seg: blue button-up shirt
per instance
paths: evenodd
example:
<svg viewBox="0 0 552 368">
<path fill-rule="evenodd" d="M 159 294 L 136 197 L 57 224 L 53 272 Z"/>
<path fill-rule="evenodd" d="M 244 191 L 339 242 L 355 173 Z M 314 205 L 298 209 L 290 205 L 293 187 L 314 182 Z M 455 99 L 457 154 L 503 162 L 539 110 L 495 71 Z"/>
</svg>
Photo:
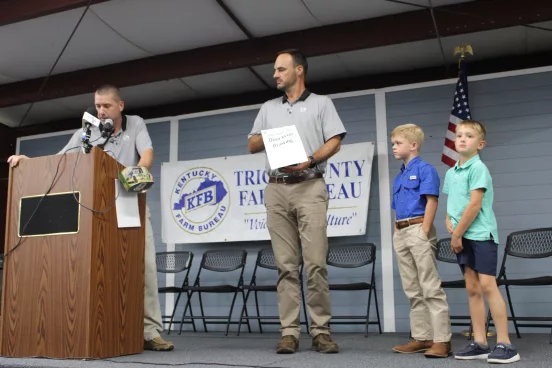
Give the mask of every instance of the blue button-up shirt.
<svg viewBox="0 0 552 368">
<path fill-rule="evenodd" d="M 421 159 L 420 157 L 416 157 L 409 162 L 407 166 L 401 165 L 401 171 L 394 180 L 392 208 L 396 211 L 396 220 L 400 220 L 408 218 L 423 216 L 425 212 L 427 201 L 426 195 L 439 196 L 440 179 L 435 168 Z"/>
</svg>

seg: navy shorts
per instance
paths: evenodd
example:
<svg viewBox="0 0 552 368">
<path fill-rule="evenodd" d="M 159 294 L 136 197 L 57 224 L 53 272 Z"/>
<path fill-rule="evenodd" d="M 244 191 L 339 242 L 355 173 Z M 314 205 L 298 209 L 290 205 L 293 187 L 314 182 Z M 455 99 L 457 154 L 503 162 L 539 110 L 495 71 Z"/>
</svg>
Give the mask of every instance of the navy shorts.
<svg viewBox="0 0 552 368">
<path fill-rule="evenodd" d="M 498 245 L 491 240 L 483 241 L 476 241 L 462 238 L 463 251 L 457 254 L 456 254 L 458 262 L 463 272 L 466 265 L 478 273 L 497 277 L 496 276 L 497 269 Z"/>
</svg>

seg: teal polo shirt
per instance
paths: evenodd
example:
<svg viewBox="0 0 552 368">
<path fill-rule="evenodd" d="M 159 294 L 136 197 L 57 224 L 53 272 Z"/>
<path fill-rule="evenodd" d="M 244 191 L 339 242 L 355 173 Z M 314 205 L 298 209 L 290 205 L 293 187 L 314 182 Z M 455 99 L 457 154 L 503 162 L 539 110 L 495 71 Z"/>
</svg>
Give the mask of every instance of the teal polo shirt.
<svg viewBox="0 0 552 368">
<path fill-rule="evenodd" d="M 469 203 L 471 191 L 478 189 L 485 189 L 481 209 L 479 213 L 462 237 L 470 240 L 481 241 L 491 240 L 491 236 L 495 243 L 499 245 L 497 222 L 492 208 L 494 196 L 492 178 L 487 167 L 480 159 L 479 155 L 475 155 L 460 167 L 458 163 L 447 171 L 443 186 L 443 193 L 448 194 L 447 205 L 447 213 L 452 223 L 454 230 L 458 224 L 465 209 Z"/>
</svg>

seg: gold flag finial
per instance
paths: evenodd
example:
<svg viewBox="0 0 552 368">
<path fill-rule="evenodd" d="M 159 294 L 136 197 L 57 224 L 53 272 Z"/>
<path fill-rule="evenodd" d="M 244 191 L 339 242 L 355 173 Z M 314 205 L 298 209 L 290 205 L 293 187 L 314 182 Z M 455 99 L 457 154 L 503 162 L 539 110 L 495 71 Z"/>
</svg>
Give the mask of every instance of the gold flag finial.
<svg viewBox="0 0 552 368">
<path fill-rule="evenodd" d="M 473 50 L 470 44 L 461 44 L 460 46 L 456 46 L 454 49 L 454 56 L 460 54 L 460 56 L 463 60 L 465 57 L 467 52 L 473 56 Z"/>
<path fill-rule="evenodd" d="M 465 59 L 467 53 L 473 56 L 473 48 L 468 44 L 462 44 L 460 45 L 455 47 L 454 50 L 454 56 L 460 55 L 458 62 L 458 66 L 460 67 L 460 65 L 461 61 Z"/>
</svg>

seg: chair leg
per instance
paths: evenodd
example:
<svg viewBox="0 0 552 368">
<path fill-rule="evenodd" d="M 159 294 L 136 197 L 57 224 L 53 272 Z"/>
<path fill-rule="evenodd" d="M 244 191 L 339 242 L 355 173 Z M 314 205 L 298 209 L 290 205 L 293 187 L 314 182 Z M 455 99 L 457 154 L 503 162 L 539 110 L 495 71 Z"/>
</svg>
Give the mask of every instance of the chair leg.
<svg viewBox="0 0 552 368">
<path fill-rule="evenodd" d="M 177 308 L 182 292 L 183 291 L 180 291 L 177 297 L 176 301 L 174 305 L 172 314 L 171 314 L 169 326 L 168 331 L 168 335 L 170 335 L 172 324 L 173 324 L 174 316 L 176 312 Z"/>
<path fill-rule="evenodd" d="M 258 293 L 255 289 L 254 294 L 255 300 L 255 304 L 257 316 L 258 317 L 257 320 L 259 328 L 260 333 L 263 333 L 262 326 L 262 322 L 260 318 L 260 313 L 258 297 Z"/>
<path fill-rule="evenodd" d="M 189 308 L 190 310 L 191 322 L 193 329 L 194 332 L 197 332 L 197 327 L 196 329 L 195 321 L 193 313 L 192 305 L 190 302 Z M 191 296 L 191 294 L 189 294 L 188 297 L 189 299 Z M 180 323 L 183 323 L 183 319 L 182 322 Z"/>
<path fill-rule="evenodd" d="M 370 286 L 368 294 L 368 300 L 366 317 L 365 332 L 365 337 L 368 337 L 369 321 L 370 309 L 371 297 L 373 288 Z"/>
<path fill-rule="evenodd" d="M 238 292 L 237 288 L 236 290 L 231 304 L 230 311 L 228 317 L 226 331 L 225 336 L 229 335 L 228 334 L 231 321 L 231 318 L 235 302 L 237 297 Z"/>
<path fill-rule="evenodd" d="M 186 305 L 184 309 L 180 323 L 179 335 L 181 335 L 184 322 L 187 310 L 189 306 L 191 312 L 191 300 L 193 293 L 193 291 L 189 293 L 188 299 Z M 193 319 L 192 320 L 193 322 Z M 194 329 L 195 331 L 195 328 Z"/>
<path fill-rule="evenodd" d="M 249 316 L 246 302 L 245 301 L 245 294 L 243 289 L 242 292 L 242 299 L 244 300 L 245 312 L 246 318 L 247 316 L 246 322 L 248 329 L 249 333 L 253 333 L 252 332 L 250 324 Z"/>
<path fill-rule="evenodd" d="M 467 340 L 472 340 L 473 329 L 473 325 L 470 319 L 470 323 L 468 331 L 468 335 Z"/>
<path fill-rule="evenodd" d="M 245 296 L 244 298 L 243 305 L 240 315 L 240 318 L 238 323 L 238 327 L 237 336 L 239 336 L 240 335 L 241 327 L 243 319 L 243 316 L 245 312 L 246 308 L 247 301 L 249 297 L 249 295 L 251 291 L 249 288 L 248 291 Z"/>
<path fill-rule="evenodd" d="M 379 334 L 382 334 L 381 322 L 380 318 L 379 307 L 378 303 L 376 285 L 374 281 L 374 298 L 376 311 L 377 317 L 378 326 L 379 330 Z"/>
<path fill-rule="evenodd" d="M 552 329 L 551 327 L 550 338 L 549 343 L 552 344 Z"/>
<path fill-rule="evenodd" d="M 511 313 L 511 314 L 516 332 L 518 338 L 522 338 L 521 337 L 519 330 L 513 307 L 513 305 L 510 294 L 509 287 L 508 285 L 505 285 L 507 296 L 508 301 Z"/>
<path fill-rule="evenodd" d="M 200 309 L 205 332 L 208 332 L 206 319 L 205 316 L 202 300 L 201 292 L 199 290 L 198 293 L 200 304 Z"/>
</svg>

